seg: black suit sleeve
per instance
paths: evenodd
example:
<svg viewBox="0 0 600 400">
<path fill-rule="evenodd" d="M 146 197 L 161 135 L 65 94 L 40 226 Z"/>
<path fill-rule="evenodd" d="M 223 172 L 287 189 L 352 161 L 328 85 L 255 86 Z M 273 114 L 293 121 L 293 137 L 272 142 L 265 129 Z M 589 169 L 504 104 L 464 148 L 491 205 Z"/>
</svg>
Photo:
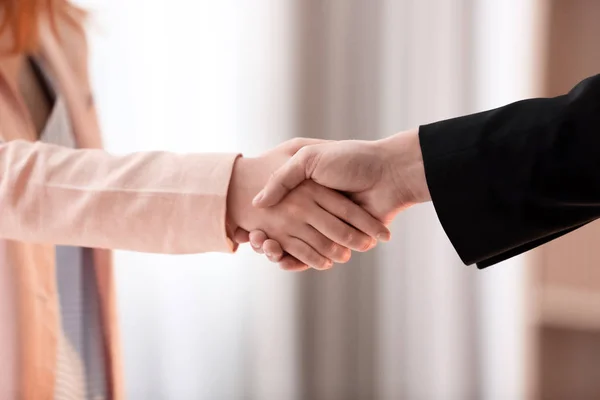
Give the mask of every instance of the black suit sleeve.
<svg viewBox="0 0 600 400">
<path fill-rule="evenodd" d="M 421 126 L 419 134 L 428 186 L 439 219 L 457 252 L 465 264 L 477 263 L 479 268 L 484 268 L 536 247 L 589 223 L 600 216 L 600 74 L 581 82 L 564 96 L 526 100 L 494 110 Z"/>
</svg>

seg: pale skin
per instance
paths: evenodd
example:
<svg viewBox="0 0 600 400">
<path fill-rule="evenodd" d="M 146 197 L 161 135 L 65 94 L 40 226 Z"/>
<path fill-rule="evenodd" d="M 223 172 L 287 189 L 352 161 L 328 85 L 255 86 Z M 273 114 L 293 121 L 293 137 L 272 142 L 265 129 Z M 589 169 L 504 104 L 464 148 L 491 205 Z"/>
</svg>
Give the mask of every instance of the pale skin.
<svg viewBox="0 0 600 400">
<path fill-rule="evenodd" d="M 389 231 L 382 223 L 347 198 L 333 190 L 325 188 L 311 182 L 302 185 L 277 206 L 267 209 L 259 209 L 252 206 L 252 199 L 266 183 L 270 175 L 274 171 L 301 148 L 316 142 L 306 139 L 298 139 L 286 143 L 256 158 L 239 158 L 234 165 L 227 201 L 227 223 L 234 235 L 234 240 L 240 243 L 248 240 L 248 231 L 259 230 L 280 243 L 280 247 L 302 263 L 316 269 L 328 269 L 334 262 L 343 263 L 350 259 L 351 250 L 366 251 L 375 246 L 378 238 L 385 240 L 389 237 Z M 31 121 L 38 135 L 43 129 L 50 114 L 50 105 L 25 55 L 16 54 L 11 56 L 4 56 L 1 61 L 10 85 L 16 88 L 21 100 L 26 107 Z M 0 39 L 0 47 L 4 48 L 9 41 L 5 34 Z"/>
<path fill-rule="evenodd" d="M 287 162 L 273 174 L 264 188 L 255 198 L 253 204 L 258 208 L 269 208 L 285 200 L 294 188 L 306 181 L 313 181 L 323 186 L 346 193 L 353 201 L 385 224 L 389 224 L 399 212 L 416 204 L 431 200 L 426 180 L 417 129 L 412 129 L 378 141 L 346 141 L 317 143 L 302 148 Z M 249 236 L 253 248 L 259 253 L 264 252 L 271 261 L 279 262 L 282 268 L 296 270 L 308 269 L 308 265 L 290 254 L 286 254 L 280 243 L 265 232 L 254 231 Z"/>
<path fill-rule="evenodd" d="M 242 243 L 248 239 L 244 231 L 256 231 L 251 234 L 256 236 L 258 229 L 278 242 L 285 251 L 302 263 L 300 270 L 307 265 L 317 269 L 326 269 L 331 267 L 334 262 L 346 262 L 351 258 L 350 250 L 366 251 L 374 247 L 378 240 L 388 240 L 390 235 L 389 231 L 384 224 L 346 197 L 334 190 L 326 188 L 311 181 L 301 182 L 279 203 L 267 208 L 253 207 L 252 200 L 267 182 L 272 173 L 303 147 L 319 142 L 308 139 L 295 139 L 281 145 L 257 158 L 241 158 L 235 163 L 228 199 L 228 219 L 243 231 L 237 231 L 236 240 Z M 293 266 L 288 269 L 299 269 Z"/>
</svg>

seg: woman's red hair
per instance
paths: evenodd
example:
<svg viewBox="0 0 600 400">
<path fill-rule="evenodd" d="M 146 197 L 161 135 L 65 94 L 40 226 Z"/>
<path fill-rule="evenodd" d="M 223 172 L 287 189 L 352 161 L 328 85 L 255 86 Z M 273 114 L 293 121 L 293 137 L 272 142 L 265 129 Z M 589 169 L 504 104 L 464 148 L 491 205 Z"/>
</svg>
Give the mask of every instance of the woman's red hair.
<svg viewBox="0 0 600 400">
<path fill-rule="evenodd" d="M 61 18 L 75 25 L 79 25 L 80 22 L 85 13 L 82 9 L 74 5 L 68 0 L 0 0 L 0 34 L 4 34 L 9 29 L 13 39 L 13 52 L 31 52 L 36 50 L 39 43 L 39 35 L 38 30 L 40 17 L 44 14 L 48 16 L 51 26 L 58 36 L 57 19 Z"/>
</svg>

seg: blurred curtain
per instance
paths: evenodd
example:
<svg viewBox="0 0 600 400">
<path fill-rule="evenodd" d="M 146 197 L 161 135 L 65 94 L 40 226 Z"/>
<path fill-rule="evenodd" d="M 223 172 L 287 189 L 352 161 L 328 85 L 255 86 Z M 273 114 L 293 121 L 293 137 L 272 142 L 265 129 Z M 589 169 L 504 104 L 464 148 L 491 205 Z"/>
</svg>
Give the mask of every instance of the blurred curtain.
<svg viewBox="0 0 600 400">
<path fill-rule="evenodd" d="M 80 0 L 93 11 L 92 36 L 92 72 L 108 148 L 115 153 L 153 148 L 177 151 L 241 151 L 251 156 L 296 135 L 338 139 L 376 139 L 418 124 L 470 112 L 482 104 L 476 85 L 488 77 L 473 70 L 482 42 L 473 36 L 481 27 L 474 16 L 477 4 L 493 0 L 270 0 L 240 1 Z M 492 344 L 498 353 L 511 354 L 499 341 L 491 342 L 481 317 L 488 314 L 479 272 L 462 265 L 441 229 L 431 204 L 413 208 L 399 217 L 393 227 L 393 241 L 328 272 L 284 273 L 244 248 L 237 256 L 211 255 L 173 257 L 117 252 L 117 277 L 129 399 L 260 400 L 485 399 L 487 360 L 481 349 Z M 495 357 L 496 371 L 512 370 L 518 360 Z M 505 381 L 496 374 L 494 388 L 502 388 Z M 500 332 L 514 338 L 516 332 L 509 326 Z M 511 24 L 499 24 L 499 36 Z M 506 319 L 497 315 L 496 326 Z M 485 53 L 492 61 L 499 55 Z M 509 11 L 503 21 L 513 20 Z M 510 275 L 503 283 L 516 281 Z M 508 294 L 500 291 L 500 302 Z"/>
<path fill-rule="evenodd" d="M 462 266 L 441 229 L 431 205 L 411 209 L 397 219 L 393 227 L 394 240 L 372 253 L 354 255 L 351 262 L 326 273 L 310 273 L 298 277 L 298 317 L 301 325 L 299 391 L 296 399 L 465 399 L 478 397 L 477 348 L 474 269 Z M 467 0 L 444 2 L 433 0 L 341 0 L 337 1 L 297 1 L 292 12 L 296 21 L 297 109 L 296 135 L 336 139 L 376 139 L 425 122 L 466 113 L 472 100 L 470 69 L 472 64 L 471 17 L 472 3 Z M 258 393 L 256 399 L 276 399 L 284 393 Z"/>
</svg>

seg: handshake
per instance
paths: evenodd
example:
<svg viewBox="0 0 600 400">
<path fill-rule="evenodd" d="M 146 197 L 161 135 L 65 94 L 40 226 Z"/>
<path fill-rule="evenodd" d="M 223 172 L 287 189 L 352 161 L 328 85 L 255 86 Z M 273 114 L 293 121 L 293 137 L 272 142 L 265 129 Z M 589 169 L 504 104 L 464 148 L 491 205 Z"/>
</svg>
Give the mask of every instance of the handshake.
<svg viewBox="0 0 600 400">
<path fill-rule="evenodd" d="M 370 250 L 380 241 L 387 241 L 391 238 L 387 226 L 399 212 L 415 204 L 430 200 L 419 142 L 418 130 L 410 130 L 379 141 L 329 141 L 313 139 L 293 139 L 256 158 L 241 158 L 236 161 L 230 184 L 227 203 L 227 222 L 236 243 L 250 242 L 255 251 L 266 254 L 271 261 L 278 262 L 283 269 L 298 271 L 312 268 L 323 270 L 332 267 L 334 262 L 343 263 L 350 259 L 352 250 L 364 252 Z"/>
</svg>

